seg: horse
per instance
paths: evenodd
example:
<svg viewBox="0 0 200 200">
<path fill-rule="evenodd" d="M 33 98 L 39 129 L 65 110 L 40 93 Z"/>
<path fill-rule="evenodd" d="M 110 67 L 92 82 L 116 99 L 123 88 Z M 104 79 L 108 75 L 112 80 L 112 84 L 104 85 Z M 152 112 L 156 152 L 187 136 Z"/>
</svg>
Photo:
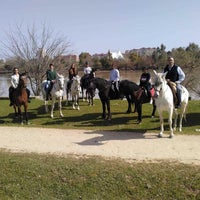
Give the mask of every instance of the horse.
<svg viewBox="0 0 200 200">
<path fill-rule="evenodd" d="M 52 100 L 51 109 L 51 113 L 50 115 L 52 119 L 54 117 L 53 114 L 54 107 L 56 99 L 58 99 L 58 105 L 61 118 L 62 116 L 63 118 L 62 107 L 62 100 L 64 92 L 64 76 L 62 75 L 57 74 L 57 75 L 54 85 L 53 83 L 53 87 L 50 93 L 51 95 Z M 48 101 L 46 100 L 47 90 L 47 80 L 44 80 L 42 83 L 42 92 L 43 98 L 45 101 L 45 108 L 46 114 L 48 111 Z"/>
<path fill-rule="evenodd" d="M 69 86 L 67 82 L 66 95 L 67 93 L 66 98 L 67 98 L 66 100 L 66 104 L 70 103 L 69 102 L 69 93 L 71 93 L 71 96 L 73 104 L 72 106 L 74 110 L 75 109 L 80 110 L 79 103 L 79 96 L 81 88 L 80 85 L 80 78 L 77 74 L 76 76 L 74 76 L 72 80 L 71 86 L 69 89 L 68 85 Z"/>
<path fill-rule="evenodd" d="M 128 80 L 124 80 L 120 81 L 119 86 L 119 95 L 116 95 L 115 91 L 112 88 L 112 84 L 110 81 L 104 80 L 106 79 L 95 77 L 97 78 L 93 78 L 90 82 L 88 89 L 87 89 L 90 94 L 91 97 L 95 96 L 94 95 L 95 90 L 98 89 L 99 93 L 99 95 L 102 105 L 102 110 L 103 110 L 102 114 L 102 118 L 105 119 L 111 120 L 110 101 L 110 100 L 115 99 L 122 99 L 125 97 L 126 97 L 128 104 L 127 114 L 132 112 L 131 108 L 131 104 L 134 103 L 136 103 L 138 115 L 138 122 L 141 118 L 141 109 L 138 107 L 142 105 L 138 103 L 137 103 L 136 99 L 134 95 L 134 92 L 139 90 L 140 87 L 135 83 Z M 106 111 L 107 109 L 107 113 L 106 115 Z"/>
<path fill-rule="evenodd" d="M 167 73 L 158 73 L 154 70 L 153 69 L 155 76 L 155 81 L 154 85 L 155 89 L 155 98 L 154 96 L 156 106 L 159 114 L 160 122 L 160 132 L 158 136 L 161 137 L 162 137 L 164 129 L 164 122 L 163 117 L 162 115 L 163 111 L 167 111 L 169 115 L 168 117 L 168 121 L 169 125 L 170 133 L 169 137 L 171 138 L 174 136 L 174 132 L 175 129 L 176 130 L 178 114 L 178 109 L 175 108 L 174 103 L 173 95 L 172 91 L 167 82 L 165 78 Z M 181 104 L 180 113 L 179 130 L 181 133 L 182 129 L 182 120 L 184 116 L 185 118 L 185 112 L 188 104 L 189 94 L 188 90 L 183 86 L 180 87 L 182 87 Z M 172 126 L 172 122 L 173 112 L 174 111 L 175 115 L 174 126 L 174 131 Z"/>
<path fill-rule="evenodd" d="M 120 95 L 123 96 L 121 95 L 127 96 L 129 92 L 130 93 L 132 94 L 133 92 L 133 96 L 131 96 L 131 101 L 135 103 L 135 108 L 134 112 L 136 112 L 138 113 L 137 122 L 140 123 L 142 122 L 142 104 L 146 103 L 150 103 L 151 99 L 151 98 L 147 93 L 146 89 L 140 86 L 135 83 L 128 80 L 125 80 L 120 82 L 119 87 Z M 151 116 L 154 117 L 156 109 L 155 101 L 152 102 L 153 108 L 153 110 Z M 131 107 L 128 107 L 128 111 L 126 112 L 132 112 Z M 127 90 L 129 89 L 129 91 L 127 94 Z"/>
<path fill-rule="evenodd" d="M 15 113 L 15 116 L 18 116 L 19 118 L 20 123 L 23 125 L 23 118 L 21 108 L 22 105 L 24 108 L 24 112 L 26 123 L 27 124 L 29 124 L 28 119 L 27 111 L 28 107 L 28 96 L 26 87 L 27 85 L 27 77 L 24 73 L 23 75 L 20 75 L 18 87 L 13 91 L 13 105 Z M 18 112 L 17 110 L 18 108 Z"/>
<path fill-rule="evenodd" d="M 85 100 L 89 102 L 89 105 L 93 105 L 93 100 L 91 103 L 90 99 L 91 99 L 89 95 L 90 95 L 87 90 L 87 89 L 89 86 L 90 80 L 91 80 L 95 77 L 95 73 L 96 69 L 94 68 L 92 68 L 92 72 L 91 70 L 90 74 L 86 74 L 82 76 L 80 81 L 81 83 L 81 88 L 82 98 L 84 102 Z M 84 100 L 84 90 L 85 92 L 85 97 L 86 97 Z"/>
</svg>

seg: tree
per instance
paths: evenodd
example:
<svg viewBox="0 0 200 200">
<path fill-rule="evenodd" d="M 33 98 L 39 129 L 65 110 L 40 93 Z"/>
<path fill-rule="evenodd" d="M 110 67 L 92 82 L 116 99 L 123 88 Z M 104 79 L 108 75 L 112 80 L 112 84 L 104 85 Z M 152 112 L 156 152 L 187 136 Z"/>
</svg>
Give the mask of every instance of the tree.
<svg viewBox="0 0 200 200">
<path fill-rule="evenodd" d="M 79 56 L 79 62 L 80 66 L 84 67 L 82 66 L 84 66 L 86 61 L 89 62 L 90 65 L 92 65 L 92 56 L 87 52 L 82 52 Z"/>
<path fill-rule="evenodd" d="M 24 31 L 22 26 L 16 25 L 14 30 L 9 30 L 6 34 L 6 38 L 5 42 L 2 42 L 4 54 L 4 58 L 5 57 L 9 59 L 13 58 L 15 61 L 15 66 L 19 67 L 20 71 L 27 71 L 33 93 L 36 95 L 40 95 L 41 90 L 40 86 L 45 76 L 47 70 L 50 63 L 54 63 L 56 67 L 57 72 L 61 70 L 57 67 L 60 63 L 60 59 L 58 59 L 62 54 L 67 53 L 67 50 L 70 46 L 70 44 L 64 36 L 59 36 L 59 34 L 56 34 L 44 24 L 40 27 L 37 27 L 33 24 L 32 26 L 28 26 Z"/>
</svg>

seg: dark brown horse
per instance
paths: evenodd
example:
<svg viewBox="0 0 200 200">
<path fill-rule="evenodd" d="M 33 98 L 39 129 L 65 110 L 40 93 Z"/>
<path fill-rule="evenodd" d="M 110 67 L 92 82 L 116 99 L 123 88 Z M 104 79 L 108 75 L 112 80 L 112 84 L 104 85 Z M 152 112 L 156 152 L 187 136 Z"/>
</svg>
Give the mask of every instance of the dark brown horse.
<svg viewBox="0 0 200 200">
<path fill-rule="evenodd" d="M 24 108 L 24 112 L 26 123 L 27 124 L 29 124 L 28 119 L 27 113 L 28 105 L 28 96 L 26 87 L 27 85 L 27 78 L 25 74 L 24 74 L 20 76 L 19 81 L 18 87 L 13 91 L 13 105 L 15 112 L 15 116 L 18 116 L 19 118 L 20 123 L 23 124 L 23 117 L 21 107 L 22 105 Z"/>
</svg>

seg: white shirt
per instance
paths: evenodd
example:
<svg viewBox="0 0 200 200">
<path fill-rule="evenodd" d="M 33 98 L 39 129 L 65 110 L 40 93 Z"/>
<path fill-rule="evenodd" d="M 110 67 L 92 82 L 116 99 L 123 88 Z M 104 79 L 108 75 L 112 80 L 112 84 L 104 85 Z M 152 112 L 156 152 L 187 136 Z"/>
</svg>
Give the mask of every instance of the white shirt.
<svg viewBox="0 0 200 200">
<path fill-rule="evenodd" d="M 11 77 L 11 85 L 13 88 L 17 88 L 17 87 L 19 83 L 19 74 L 13 74 Z"/>
<path fill-rule="evenodd" d="M 84 74 L 90 74 L 92 70 L 90 66 L 86 66 L 88 67 L 84 68 Z"/>
<path fill-rule="evenodd" d="M 116 82 L 120 80 L 120 76 L 119 71 L 118 69 L 112 69 L 110 72 L 110 81 L 112 81 Z"/>
</svg>

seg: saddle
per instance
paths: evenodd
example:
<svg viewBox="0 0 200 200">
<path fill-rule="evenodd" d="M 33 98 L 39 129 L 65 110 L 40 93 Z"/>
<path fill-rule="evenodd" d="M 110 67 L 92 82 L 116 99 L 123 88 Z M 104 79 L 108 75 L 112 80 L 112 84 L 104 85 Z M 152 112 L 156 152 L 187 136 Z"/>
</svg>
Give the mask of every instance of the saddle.
<svg viewBox="0 0 200 200">
<path fill-rule="evenodd" d="M 150 91 L 147 91 L 147 89 L 143 87 L 141 87 L 136 91 L 134 91 L 134 95 L 138 101 L 139 99 L 140 101 L 141 96 L 143 92 L 144 91 L 147 97 L 149 97 L 149 93 L 151 97 L 154 97 L 155 93 L 155 92 L 154 88 L 151 88 Z"/>
<path fill-rule="evenodd" d="M 176 87 L 176 83 L 172 82 L 173 81 L 168 81 L 167 83 L 171 90 L 173 95 L 174 104 L 176 105 L 178 102 L 177 91 Z"/>
</svg>

